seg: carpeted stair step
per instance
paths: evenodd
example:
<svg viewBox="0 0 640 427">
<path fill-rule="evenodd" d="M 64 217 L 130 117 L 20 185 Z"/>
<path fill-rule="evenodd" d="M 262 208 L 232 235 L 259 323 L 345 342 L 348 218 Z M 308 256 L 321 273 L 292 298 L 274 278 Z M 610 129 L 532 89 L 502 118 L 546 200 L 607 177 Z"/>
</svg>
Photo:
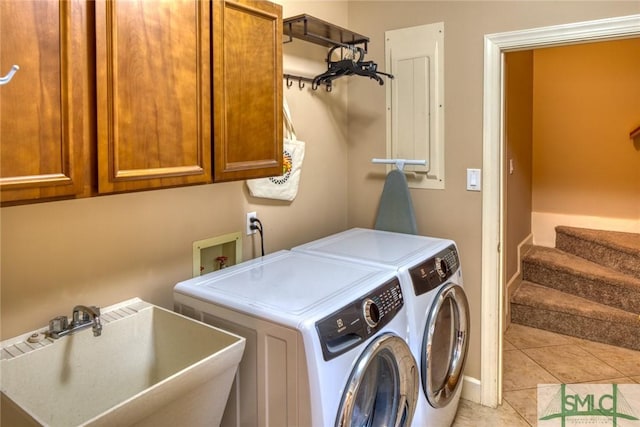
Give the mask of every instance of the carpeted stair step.
<svg viewBox="0 0 640 427">
<path fill-rule="evenodd" d="M 610 268 L 621 271 L 640 279 L 640 234 L 599 230 L 562 226 L 556 226 L 556 248 L 573 254 Z"/>
<path fill-rule="evenodd" d="M 634 277 L 589 261 L 581 257 L 576 256 L 557 249 L 531 245 L 525 253 L 522 260 L 522 268 L 523 280 L 532 282 L 603 304 L 612 306 L 633 313 L 640 313 L 640 279 Z"/>
<path fill-rule="evenodd" d="M 529 282 L 523 281 L 511 299 L 511 322 L 590 340 L 628 348 L 640 351 L 640 318 L 637 314 L 631 313 L 573 295 Z"/>
</svg>

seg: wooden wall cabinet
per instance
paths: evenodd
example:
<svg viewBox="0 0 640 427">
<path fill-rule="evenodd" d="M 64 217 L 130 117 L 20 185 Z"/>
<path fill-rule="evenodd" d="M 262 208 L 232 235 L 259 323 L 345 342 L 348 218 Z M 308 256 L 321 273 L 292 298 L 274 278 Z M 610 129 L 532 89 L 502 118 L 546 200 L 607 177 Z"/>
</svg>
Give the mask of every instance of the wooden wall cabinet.
<svg viewBox="0 0 640 427">
<path fill-rule="evenodd" d="M 282 175 L 283 158 L 282 99 L 282 7 L 268 1 L 242 0 L 213 0 L 213 25 L 214 157 L 214 178 L 215 182 Z"/>
<path fill-rule="evenodd" d="M 105 193 L 211 182 L 210 21 L 210 5 L 205 1 L 168 1 L 164 2 L 96 0 L 96 50 L 98 149 L 98 192 Z"/>
<path fill-rule="evenodd" d="M 138 0 L 75 0 L 71 1 L 39 0 L 31 2 L 0 2 L 0 73 L 8 71 L 14 62 L 22 67 L 12 82 L 0 87 L 0 143 L 1 155 L 0 186 L 3 203 L 92 195 L 282 175 L 282 7 L 271 2 L 254 0 L 189 0 L 158 2 Z"/>
<path fill-rule="evenodd" d="M 34 1 L 0 1 L 0 73 L 4 76 L 15 63 L 20 68 L 11 81 L 0 87 L 0 189 L 2 202 L 9 202 L 79 196 L 91 190 L 86 167 L 89 149 L 91 117 L 87 113 L 89 106 L 89 80 L 87 74 L 88 54 L 86 48 L 87 5 L 85 1 L 38 0 Z"/>
</svg>

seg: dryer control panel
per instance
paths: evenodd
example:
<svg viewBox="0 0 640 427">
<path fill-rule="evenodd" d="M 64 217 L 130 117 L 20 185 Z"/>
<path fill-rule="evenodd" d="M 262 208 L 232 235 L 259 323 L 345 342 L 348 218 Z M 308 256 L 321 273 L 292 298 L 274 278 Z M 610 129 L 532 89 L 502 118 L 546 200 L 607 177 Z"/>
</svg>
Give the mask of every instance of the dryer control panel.
<svg viewBox="0 0 640 427">
<path fill-rule="evenodd" d="M 403 296 L 398 278 L 394 278 L 363 297 L 340 309 L 317 322 L 316 326 L 325 361 L 330 360 L 348 351 L 357 345 L 361 344 L 391 321 L 404 304 Z"/>
<path fill-rule="evenodd" d="M 416 296 L 426 293 L 436 288 L 447 281 L 450 277 L 458 271 L 459 267 L 459 260 L 457 251 L 454 245 L 450 246 L 438 253 L 434 256 L 409 269 L 410 274 L 414 290 Z"/>
</svg>

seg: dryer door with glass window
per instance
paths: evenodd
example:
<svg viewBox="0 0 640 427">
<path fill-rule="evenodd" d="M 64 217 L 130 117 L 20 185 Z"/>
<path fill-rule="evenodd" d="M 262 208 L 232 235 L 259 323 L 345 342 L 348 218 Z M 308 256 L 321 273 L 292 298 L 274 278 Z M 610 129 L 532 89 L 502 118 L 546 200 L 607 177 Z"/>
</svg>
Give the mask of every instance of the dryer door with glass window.
<svg viewBox="0 0 640 427">
<path fill-rule="evenodd" d="M 348 382 L 343 395 L 336 421 L 336 427 L 359 426 L 392 426 L 409 427 L 416 407 L 418 389 L 417 366 L 408 346 L 405 341 L 393 334 L 384 334 L 376 338 L 365 350 L 358 360 Z"/>
<path fill-rule="evenodd" d="M 442 286 L 433 302 L 428 314 L 423 340 L 421 363 L 421 379 L 423 391 L 430 405 L 437 409 L 446 406 L 453 397 L 462 383 L 462 375 L 468 347 L 469 311 L 467 299 L 463 288 L 456 284 L 449 283 Z"/>
</svg>

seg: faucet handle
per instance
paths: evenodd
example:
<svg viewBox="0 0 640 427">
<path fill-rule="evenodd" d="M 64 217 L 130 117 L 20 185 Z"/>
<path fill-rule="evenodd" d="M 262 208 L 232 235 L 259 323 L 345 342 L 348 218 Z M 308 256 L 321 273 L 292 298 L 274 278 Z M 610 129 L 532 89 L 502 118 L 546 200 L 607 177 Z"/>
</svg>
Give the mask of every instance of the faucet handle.
<svg viewBox="0 0 640 427">
<path fill-rule="evenodd" d="M 60 333 L 64 331 L 68 328 L 68 318 L 65 316 L 59 316 L 54 318 L 49 321 L 49 333 L 52 334 L 56 334 Z"/>
</svg>

